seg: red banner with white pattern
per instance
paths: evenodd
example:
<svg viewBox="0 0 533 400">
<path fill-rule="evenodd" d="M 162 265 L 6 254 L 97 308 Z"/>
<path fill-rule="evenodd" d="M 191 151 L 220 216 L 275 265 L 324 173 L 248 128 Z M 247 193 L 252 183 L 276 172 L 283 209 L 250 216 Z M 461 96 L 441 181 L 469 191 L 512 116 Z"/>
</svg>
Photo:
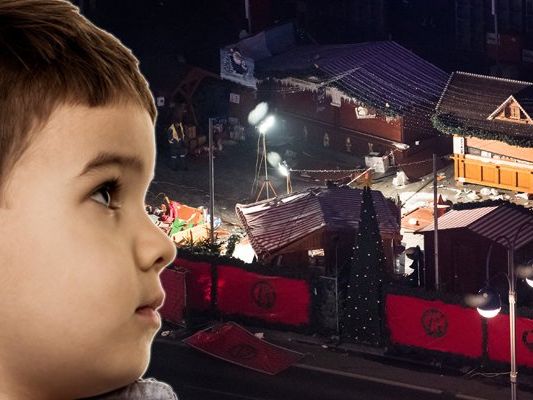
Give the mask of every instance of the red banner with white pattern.
<svg viewBox="0 0 533 400">
<path fill-rule="evenodd" d="M 200 311 L 205 311 L 210 309 L 211 303 L 211 291 L 212 285 L 211 264 L 207 262 L 189 260 L 181 258 L 176 258 L 172 264 L 176 267 L 185 268 L 188 272 L 186 275 L 187 299 L 186 298 L 187 308 L 190 309 Z"/>
<path fill-rule="evenodd" d="M 159 312 L 162 318 L 173 323 L 180 324 L 184 323 L 185 299 L 185 270 L 178 270 L 171 268 L 167 268 L 161 272 L 161 284 L 166 294 L 164 303 Z"/>
<path fill-rule="evenodd" d="M 465 308 L 458 305 L 452 305 L 436 300 L 427 300 L 407 296 L 388 294 L 386 298 L 386 317 L 392 343 L 408 346 L 413 346 L 425 349 L 451 353 L 473 358 L 481 357 L 483 352 L 482 329 L 481 318 L 475 309 Z"/>
<path fill-rule="evenodd" d="M 500 314 L 495 317 L 488 320 L 488 342 L 487 347 L 489 359 L 502 362 L 510 363 L 510 332 L 509 315 Z M 533 367 L 533 319 L 518 317 L 516 320 L 516 360 L 517 364 L 526 366 Z"/>
<path fill-rule="evenodd" d="M 260 319 L 266 322 L 297 326 L 310 324 L 311 299 L 309 283 L 301 279 L 292 279 L 283 277 L 262 275 L 247 271 L 243 269 L 221 264 L 218 268 L 217 307 L 219 311 L 227 315 L 240 315 Z"/>
</svg>

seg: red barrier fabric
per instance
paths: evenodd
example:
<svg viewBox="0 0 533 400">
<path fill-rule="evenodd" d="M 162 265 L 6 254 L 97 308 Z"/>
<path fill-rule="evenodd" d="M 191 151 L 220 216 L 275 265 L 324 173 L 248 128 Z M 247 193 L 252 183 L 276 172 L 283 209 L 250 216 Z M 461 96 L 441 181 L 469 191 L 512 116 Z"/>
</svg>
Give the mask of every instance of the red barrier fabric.
<svg viewBox="0 0 533 400">
<path fill-rule="evenodd" d="M 228 322 L 198 332 L 192 336 L 183 340 L 188 345 L 213 356 L 238 365 L 261 372 L 274 375 L 284 370 L 302 358 L 303 354 L 281 347 L 274 345 L 256 337 L 250 332 L 238 325 L 232 322 Z"/>
<path fill-rule="evenodd" d="M 272 323 L 279 323 L 296 326 L 310 324 L 310 290 L 309 283 L 304 280 L 262 275 L 225 265 L 220 265 L 218 269 L 217 305 L 222 313 L 229 315 L 237 314 L 260 319 Z"/>
<path fill-rule="evenodd" d="M 166 268 L 161 274 L 161 280 L 162 286 L 166 294 L 165 297 L 165 301 L 159 312 L 162 318 L 173 323 L 180 324 L 184 323 L 185 297 L 186 290 L 185 285 L 185 271 Z"/>
<path fill-rule="evenodd" d="M 502 362 L 510 363 L 510 334 L 509 315 L 500 314 L 495 317 L 488 320 L 488 344 L 487 346 L 489 359 Z M 516 319 L 516 358 L 517 364 L 526 366 L 533 367 L 533 319 L 520 317 Z"/>
<path fill-rule="evenodd" d="M 413 297 L 388 294 L 386 298 L 386 316 L 392 342 L 401 345 L 414 346 L 426 349 L 452 353 L 474 358 L 481 357 L 483 348 L 482 341 L 482 323 L 479 315 L 476 310 L 448 304 L 438 301 L 431 301 Z"/>
<path fill-rule="evenodd" d="M 200 311 L 205 311 L 210 308 L 211 300 L 211 288 L 212 284 L 211 273 L 211 267 L 210 263 L 204 262 L 193 261 L 180 258 L 176 258 L 172 264 L 176 267 L 181 267 L 188 270 L 186 277 L 187 296 L 186 301 L 188 310 L 189 309 Z"/>
</svg>

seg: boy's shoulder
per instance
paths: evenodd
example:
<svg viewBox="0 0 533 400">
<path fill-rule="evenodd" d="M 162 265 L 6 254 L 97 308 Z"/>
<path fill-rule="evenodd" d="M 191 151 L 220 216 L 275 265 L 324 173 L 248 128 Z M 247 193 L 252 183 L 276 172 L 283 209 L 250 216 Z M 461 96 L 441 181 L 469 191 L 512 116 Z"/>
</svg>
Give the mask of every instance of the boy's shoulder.
<svg viewBox="0 0 533 400">
<path fill-rule="evenodd" d="M 103 395 L 92 398 L 94 400 L 178 400 L 177 396 L 169 385 L 163 382 L 160 382 L 152 378 L 140 379 L 125 387 Z"/>
</svg>

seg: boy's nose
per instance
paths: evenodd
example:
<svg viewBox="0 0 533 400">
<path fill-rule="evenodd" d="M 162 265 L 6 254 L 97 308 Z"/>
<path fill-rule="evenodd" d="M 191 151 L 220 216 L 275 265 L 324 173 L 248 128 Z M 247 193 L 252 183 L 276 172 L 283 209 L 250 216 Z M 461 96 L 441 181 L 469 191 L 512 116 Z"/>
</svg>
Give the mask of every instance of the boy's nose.
<svg viewBox="0 0 533 400">
<path fill-rule="evenodd" d="M 135 248 L 137 261 L 137 265 L 144 271 L 154 268 L 159 272 L 176 258 L 176 247 L 173 241 L 158 227 L 153 223 L 146 214 L 143 223 L 142 232 L 138 232 Z"/>
</svg>

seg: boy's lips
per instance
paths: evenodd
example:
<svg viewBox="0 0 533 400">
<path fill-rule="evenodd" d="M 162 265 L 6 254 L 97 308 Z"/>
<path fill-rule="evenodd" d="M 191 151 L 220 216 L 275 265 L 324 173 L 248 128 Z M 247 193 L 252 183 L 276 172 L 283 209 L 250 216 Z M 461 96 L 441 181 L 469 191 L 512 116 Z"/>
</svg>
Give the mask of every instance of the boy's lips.
<svg viewBox="0 0 533 400">
<path fill-rule="evenodd" d="M 140 306 L 135 310 L 135 315 L 139 317 L 143 321 L 155 327 L 160 327 L 160 323 L 161 321 L 159 313 L 156 310 L 162 306 L 164 299 L 164 293 L 160 292 L 158 295 Z"/>
<path fill-rule="evenodd" d="M 163 292 L 159 292 L 158 294 L 139 306 L 138 308 L 137 306 L 136 312 L 138 312 L 144 309 L 151 309 L 155 311 L 156 311 L 161 307 L 163 303 L 165 298 L 165 294 Z"/>
</svg>

